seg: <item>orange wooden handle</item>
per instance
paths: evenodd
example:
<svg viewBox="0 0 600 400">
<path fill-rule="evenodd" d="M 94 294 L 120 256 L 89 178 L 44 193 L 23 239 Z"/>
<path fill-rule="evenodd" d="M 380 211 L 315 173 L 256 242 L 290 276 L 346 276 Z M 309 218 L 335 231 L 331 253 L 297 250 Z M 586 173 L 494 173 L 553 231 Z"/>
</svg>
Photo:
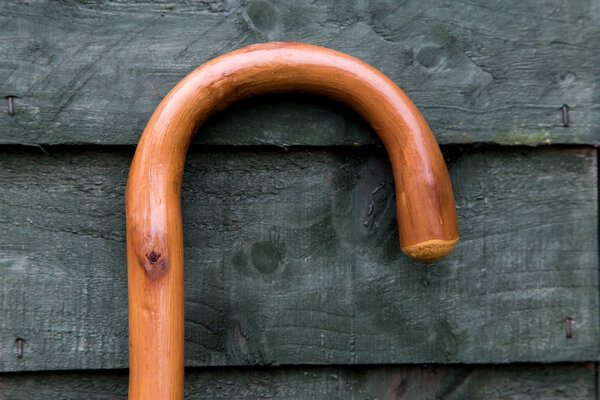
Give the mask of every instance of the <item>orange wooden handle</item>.
<svg viewBox="0 0 600 400">
<path fill-rule="evenodd" d="M 351 56 L 325 48 L 297 43 L 267 43 L 247 47 L 214 59 L 194 71 L 175 86 L 157 108 L 144 131 L 131 166 L 126 195 L 129 300 L 130 379 L 129 399 L 183 399 L 184 352 L 183 238 L 180 204 L 180 194 L 185 156 L 190 142 L 201 124 L 213 113 L 242 98 L 260 94 L 282 92 L 305 92 L 323 95 L 340 101 L 355 109 L 375 130 L 387 150 L 392 165 L 396 189 L 398 226 L 402 250 L 411 257 L 425 263 L 434 262 L 451 252 L 458 239 L 458 226 L 452 189 L 445 163 L 436 141 L 423 117 L 406 95 L 389 79 L 371 66 Z"/>
</svg>

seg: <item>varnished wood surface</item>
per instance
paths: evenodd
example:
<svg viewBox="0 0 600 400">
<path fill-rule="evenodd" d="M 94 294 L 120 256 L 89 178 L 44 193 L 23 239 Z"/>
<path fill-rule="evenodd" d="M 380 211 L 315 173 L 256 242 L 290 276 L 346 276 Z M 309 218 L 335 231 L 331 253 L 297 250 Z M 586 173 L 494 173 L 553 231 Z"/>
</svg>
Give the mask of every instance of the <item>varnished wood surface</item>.
<svg viewBox="0 0 600 400">
<path fill-rule="evenodd" d="M 141 138 L 130 170 L 126 196 L 128 259 L 130 346 L 130 398 L 135 399 L 182 398 L 184 357 L 183 233 L 180 206 L 181 183 L 186 152 L 195 133 L 208 117 L 235 101 L 257 95 L 286 92 L 302 92 L 326 96 L 352 107 L 371 125 L 384 144 L 392 165 L 397 196 L 397 214 L 400 243 L 404 252 L 412 258 L 427 264 L 437 261 L 452 251 L 458 240 L 458 225 L 453 194 L 446 166 L 436 141 L 423 117 L 406 95 L 388 78 L 369 65 L 348 55 L 324 48 L 300 43 L 274 42 L 250 46 L 214 59 L 191 73 L 170 91 L 153 114 Z"/>
<path fill-rule="evenodd" d="M 599 338 L 596 150 L 571 148 L 541 149 L 510 148 L 444 149 L 455 191 L 462 238 L 452 255 L 426 269 L 402 254 L 398 246 L 393 179 L 387 155 L 380 149 L 202 148 L 193 148 L 186 163 L 183 185 L 186 323 L 185 354 L 187 366 L 218 366 L 274 364 L 484 363 L 594 361 L 599 353 Z M 0 338 L 0 370 L 7 371 L 112 368 L 128 368 L 127 319 L 127 292 L 124 193 L 133 147 L 84 148 L 74 147 L 46 149 L 5 149 L 0 155 L 0 211 L 0 243 Z M 573 317 L 573 339 L 565 339 L 564 318 Z M 24 358 L 16 358 L 15 338 L 25 339 Z"/>
</svg>

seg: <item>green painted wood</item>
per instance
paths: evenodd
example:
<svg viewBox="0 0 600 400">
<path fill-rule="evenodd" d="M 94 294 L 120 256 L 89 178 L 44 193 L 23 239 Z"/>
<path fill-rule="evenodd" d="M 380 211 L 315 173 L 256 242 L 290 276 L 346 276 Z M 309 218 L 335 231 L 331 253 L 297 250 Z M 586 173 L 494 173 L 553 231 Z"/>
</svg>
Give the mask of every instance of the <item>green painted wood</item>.
<svg viewBox="0 0 600 400">
<path fill-rule="evenodd" d="M 373 400 L 416 399 L 420 400 L 437 399 L 453 400 L 506 399 L 516 400 L 535 399 L 595 399 L 595 364 L 516 365 L 492 366 L 390 366 L 346 367 L 313 367 L 309 366 L 270 368 L 187 369 L 186 374 L 185 398 L 219 399 L 288 399 L 292 400 L 311 399 Z M 0 374 L 0 400 L 29 400 L 35 398 L 68 400 L 125 399 L 127 395 L 127 371 L 73 371 L 69 372 Z"/>
<path fill-rule="evenodd" d="M 412 262 L 399 251 L 392 177 L 385 153 L 377 149 L 299 150 L 193 149 L 187 161 L 183 192 L 186 275 L 186 361 L 188 366 L 277 364 L 480 363 L 595 361 L 599 354 L 597 152 L 592 148 L 495 149 L 445 148 L 458 206 L 461 240 L 452 256 L 430 267 Z M 133 148 L 92 149 L 51 147 L 49 155 L 37 150 L 5 149 L 0 157 L 0 316 L 0 371 L 105 368 L 127 367 L 127 311 L 124 198 L 126 178 Z M 24 338 L 24 358 L 15 357 L 15 338 Z M 564 320 L 573 318 L 573 339 L 565 338 Z"/>
<path fill-rule="evenodd" d="M 592 0 L 503 1 L 491 6 L 487 0 L 458 1 L 446 0 L 367 2 L 344 1 L 250 0 L 182 3 L 169 1 L 88 2 L 16 1 L 0 3 L 0 97 L 15 96 L 15 115 L 0 114 L 0 143 L 25 144 L 136 144 L 144 127 L 159 102 L 176 83 L 195 68 L 214 57 L 249 44 L 271 40 L 300 41 L 330 47 L 356 56 L 380 69 L 402 87 L 422 111 L 441 143 L 489 143 L 539 145 L 563 143 L 600 144 L 600 93 L 597 67 L 600 63 L 600 1 Z M 342 145 L 379 143 L 368 127 L 350 111 L 334 103 L 308 96 L 284 96 L 248 101 L 221 114 L 204 129 L 196 142 L 212 144 Z M 562 127 L 561 105 L 570 105 L 570 128 Z"/>
</svg>

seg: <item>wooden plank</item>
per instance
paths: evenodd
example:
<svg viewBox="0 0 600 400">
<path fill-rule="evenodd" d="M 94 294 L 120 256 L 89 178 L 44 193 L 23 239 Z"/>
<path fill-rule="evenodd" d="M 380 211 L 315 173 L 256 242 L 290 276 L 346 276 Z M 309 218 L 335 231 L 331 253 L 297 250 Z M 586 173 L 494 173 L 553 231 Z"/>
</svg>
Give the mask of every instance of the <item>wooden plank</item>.
<svg viewBox="0 0 600 400">
<path fill-rule="evenodd" d="M 395 366 L 339 367 L 307 366 L 251 369 L 247 368 L 196 368 L 186 370 L 185 398 L 220 399 L 331 399 L 356 400 L 429 399 L 510 399 L 514 400 L 535 399 L 595 399 L 595 364 L 515 365 L 491 366 Z M 69 400 L 90 400 L 112 398 L 127 398 L 127 371 L 71 371 L 67 372 L 6 374 L 0 375 L 0 400 L 28 400 L 34 398 Z"/>
<path fill-rule="evenodd" d="M 132 0 L 125 2 L 39 2 L 13 1 L 0 3 L 0 97 L 15 96 L 15 116 L 0 116 L 0 143 L 37 144 L 85 143 L 136 144 L 145 124 L 163 96 L 190 71 L 214 57 L 249 44 L 272 40 L 309 42 L 343 51 L 374 65 L 401 86 L 423 112 L 441 143 L 490 143 L 540 145 L 563 143 L 600 144 L 600 94 L 597 67 L 600 63 L 600 2 L 596 0 L 563 1 L 545 0 L 533 3 L 511 0 L 492 5 L 484 0 L 437 0 L 340 4 L 333 1 L 261 0 L 188 3 Z M 379 143 L 368 127 L 350 111 L 334 103 L 308 96 L 283 96 L 247 101 L 221 114 L 206 126 L 196 142 L 212 144 L 342 145 Z M 569 104 L 570 128 L 563 127 L 560 106 Z"/>
<path fill-rule="evenodd" d="M 596 150 L 592 148 L 500 149 L 445 148 L 458 207 L 462 241 L 448 259 L 428 267 L 409 261 L 398 249 L 392 176 L 385 153 L 375 149 L 241 151 L 233 149 L 194 149 L 188 158 L 184 180 L 183 201 L 186 256 L 186 365 L 332 364 L 453 362 L 478 363 L 596 361 L 599 351 L 597 184 Z M 124 190 L 132 149 L 84 149 L 73 147 L 53 149 L 48 156 L 39 151 L 18 149 L 1 153 L 0 269 L 0 371 L 52 369 L 117 368 L 127 367 L 127 304 L 125 259 Z M 15 338 L 25 339 L 23 359 L 15 358 Z M 573 339 L 565 338 L 564 318 L 573 318 Z"/>
</svg>

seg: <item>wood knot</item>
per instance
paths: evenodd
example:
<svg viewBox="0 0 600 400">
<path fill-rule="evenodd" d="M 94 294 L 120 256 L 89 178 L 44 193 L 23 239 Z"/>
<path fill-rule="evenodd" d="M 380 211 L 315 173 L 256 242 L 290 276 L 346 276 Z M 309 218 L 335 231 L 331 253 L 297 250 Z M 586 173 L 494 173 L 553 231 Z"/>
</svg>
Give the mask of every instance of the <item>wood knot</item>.
<svg viewBox="0 0 600 400">
<path fill-rule="evenodd" d="M 153 265 L 156 264 L 156 263 L 161 256 L 161 253 L 156 254 L 153 250 L 150 254 L 146 254 L 146 256 L 151 264 Z"/>
<path fill-rule="evenodd" d="M 165 259 L 161 259 L 162 254 L 154 251 L 146 254 L 145 255 L 148 260 L 148 262 L 143 265 L 144 268 L 148 277 L 153 281 L 164 275 L 167 271 L 167 263 Z"/>
<path fill-rule="evenodd" d="M 166 235 L 162 233 L 155 235 L 148 233 L 144 233 L 136 226 L 128 228 L 128 243 L 135 253 L 135 256 L 140 267 L 143 268 L 146 275 L 152 282 L 167 274 L 170 264 L 169 250 L 167 244 Z"/>
</svg>

